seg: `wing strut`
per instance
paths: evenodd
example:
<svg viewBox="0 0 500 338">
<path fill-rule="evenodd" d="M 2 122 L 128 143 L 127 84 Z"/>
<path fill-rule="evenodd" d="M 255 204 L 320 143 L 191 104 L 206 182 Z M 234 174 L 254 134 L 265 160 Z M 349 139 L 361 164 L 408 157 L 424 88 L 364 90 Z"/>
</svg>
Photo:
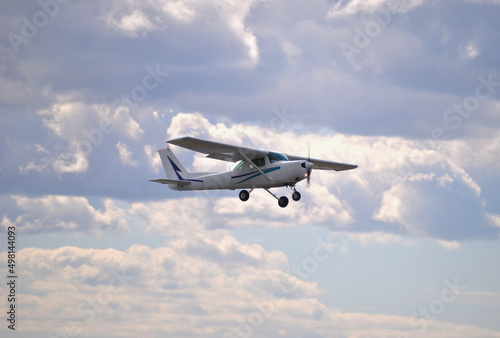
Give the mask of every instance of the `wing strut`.
<svg viewBox="0 0 500 338">
<path fill-rule="evenodd" d="M 271 180 L 271 178 L 267 175 L 252 161 L 242 152 L 240 150 L 239 153 L 244 159 L 250 163 L 265 177 L 269 180 Z"/>
</svg>

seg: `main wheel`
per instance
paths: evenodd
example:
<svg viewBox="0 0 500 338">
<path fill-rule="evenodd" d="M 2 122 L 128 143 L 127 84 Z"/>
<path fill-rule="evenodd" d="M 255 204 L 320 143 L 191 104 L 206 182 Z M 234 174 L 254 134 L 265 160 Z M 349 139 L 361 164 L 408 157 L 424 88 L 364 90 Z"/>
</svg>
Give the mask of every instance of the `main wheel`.
<svg viewBox="0 0 500 338">
<path fill-rule="evenodd" d="M 285 208 L 288 204 L 289 201 L 287 197 L 285 196 L 283 196 L 279 198 L 278 203 L 280 207 Z"/>
<path fill-rule="evenodd" d="M 241 192 L 240 190 L 239 197 L 241 201 L 246 201 L 248 200 L 250 195 L 248 191 L 246 190 L 242 190 Z"/>
<path fill-rule="evenodd" d="M 301 195 L 298 191 L 294 191 L 292 195 L 292 199 L 295 201 L 299 201 L 301 199 Z"/>
</svg>

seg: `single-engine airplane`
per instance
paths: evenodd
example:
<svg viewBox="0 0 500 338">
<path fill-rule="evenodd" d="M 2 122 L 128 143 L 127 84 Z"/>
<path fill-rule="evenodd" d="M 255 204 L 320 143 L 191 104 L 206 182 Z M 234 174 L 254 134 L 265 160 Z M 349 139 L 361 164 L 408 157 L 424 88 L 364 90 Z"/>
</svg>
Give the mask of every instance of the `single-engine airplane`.
<svg viewBox="0 0 500 338">
<path fill-rule="evenodd" d="M 286 196 L 278 197 L 269 190 L 271 188 L 284 186 L 292 189 L 292 199 L 297 202 L 302 197 L 295 187 L 298 182 L 306 179 L 309 185 L 312 169 L 341 171 L 355 169 L 357 165 L 327 161 L 275 152 L 266 151 L 205 140 L 192 137 L 182 137 L 165 141 L 168 143 L 205 154 L 209 158 L 239 163 L 231 170 L 223 172 L 188 172 L 173 153 L 169 146 L 158 151 L 167 179 L 155 179 L 149 181 L 164 184 L 174 190 L 208 190 L 227 189 L 231 190 L 242 189 L 239 193 L 240 201 L 247 201 L 252 191 L 257 188 L 262 188 L 277 199 L 279 206 L 283 208 L 287 206 L 289 201 Z"/>
</svg>

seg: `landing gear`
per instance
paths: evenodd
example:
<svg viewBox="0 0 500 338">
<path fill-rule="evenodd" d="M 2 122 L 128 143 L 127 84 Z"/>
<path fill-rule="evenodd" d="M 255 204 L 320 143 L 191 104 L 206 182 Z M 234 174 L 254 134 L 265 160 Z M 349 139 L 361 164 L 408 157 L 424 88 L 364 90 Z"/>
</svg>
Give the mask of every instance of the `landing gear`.
<svg viewBox="0 0 500 338">
<path fill-rule="evenodd" d="M 284 208 L 288 205 L 289 201 L 287 197 L 285 196 L 283 196 L 278 199 L 278 203 L 280 207 Z"/>
<path fill-rule="evenodd" d="M 288 205 L 289 201 L 287 197 L 285 196 L 283 196 L 279 198 L 268 189 L 264 188 L 264 190 L 265 190 L 274 197 L 278 200 L 278 205 L 283 208 L 284 208 Z"/>
<path fill-rule="evenodd" d="M 268 193 L 278 200 L 278 204 L 281 208 L 285 208 L 288 204 L 289 203 L 289 199 L 285 196 L 278 197 L 268 189 L 264 188 Z M 250 196 L 250 193 L 253 191 L 255 187 L 249 191 L 245 190 L 240 190 L 239 195 L 240 200 L 244 202 L 248 200 Z M 292 198 L 295 201 L 299 201 L 301 197 L 301 194 L 292 187 L 293 191 Z"/>
<path fill-rule="evenodd" d="M 240 190 L 239 197 L 241 201 L 247 201 L 249 199 L 250 195 L 250 193 L 246 190 L 242 190 L 241 192 Z"/>
<path fill-rule="evenodd" d="M 301 195 L 298 191 L 294 191 L 292 195 L 292 199 L 295 201 L 299 201 L 301 197 Z"/>
</svg>

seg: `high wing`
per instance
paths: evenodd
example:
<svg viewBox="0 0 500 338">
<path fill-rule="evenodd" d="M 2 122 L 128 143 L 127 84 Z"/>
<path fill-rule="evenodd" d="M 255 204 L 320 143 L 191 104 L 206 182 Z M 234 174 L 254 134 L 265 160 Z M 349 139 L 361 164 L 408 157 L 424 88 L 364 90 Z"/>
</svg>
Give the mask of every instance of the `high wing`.
<svg viewBox="0 0 500 338">
<path fill-rule="evenodd" d="M 201 153 L 207 154 L 206 157 L 216 159 L 232 162 L 236 162 L 240 160 L 246 160 L 245 157 L 252 159 L 265 156 L 270 152 L 251 148 L 198 139 L 193 137 L 183 137 L 174 139 L 166 141 L 171 144 L 172 144 Z M 325 170 L 333 170 L 338 171 L 354 169 L 358 167 L 357 165 L 348 164 L 323 160 L 316 159 L 286 154 L 289 160 L 308 160 L 314 164 L 314 169 Z"/>
<path fill-rule="evenodd" d="M 245 156 L 248 158 L 253 159 L 258 157 L 262 157 L 268 154 L 268 152 L 260 150 L 239 146 L 232 145 L 216 142 L 199 139 L 192 137 L 180 137 L 182 138 L 172 139 L 165 142 L 208 155 L 205 157 L 216 159 L 232 162 L 236 162 L 241 160 L 245 160 Z"/>
<path fill-rule="evenodd" d="M 292 155 L 287 154 L 288 159 L 291 160 L 307 160 L 313 163 L 314 165 L 313 169 L 316 170 L 333 170 L 337 171 L 348 170 L 354 169 L 358 167 L 357 165 L 343 163 L 321 160 L 312 158 L 308 159 L 307 157 L 303 157 Z"/>
</svg>

